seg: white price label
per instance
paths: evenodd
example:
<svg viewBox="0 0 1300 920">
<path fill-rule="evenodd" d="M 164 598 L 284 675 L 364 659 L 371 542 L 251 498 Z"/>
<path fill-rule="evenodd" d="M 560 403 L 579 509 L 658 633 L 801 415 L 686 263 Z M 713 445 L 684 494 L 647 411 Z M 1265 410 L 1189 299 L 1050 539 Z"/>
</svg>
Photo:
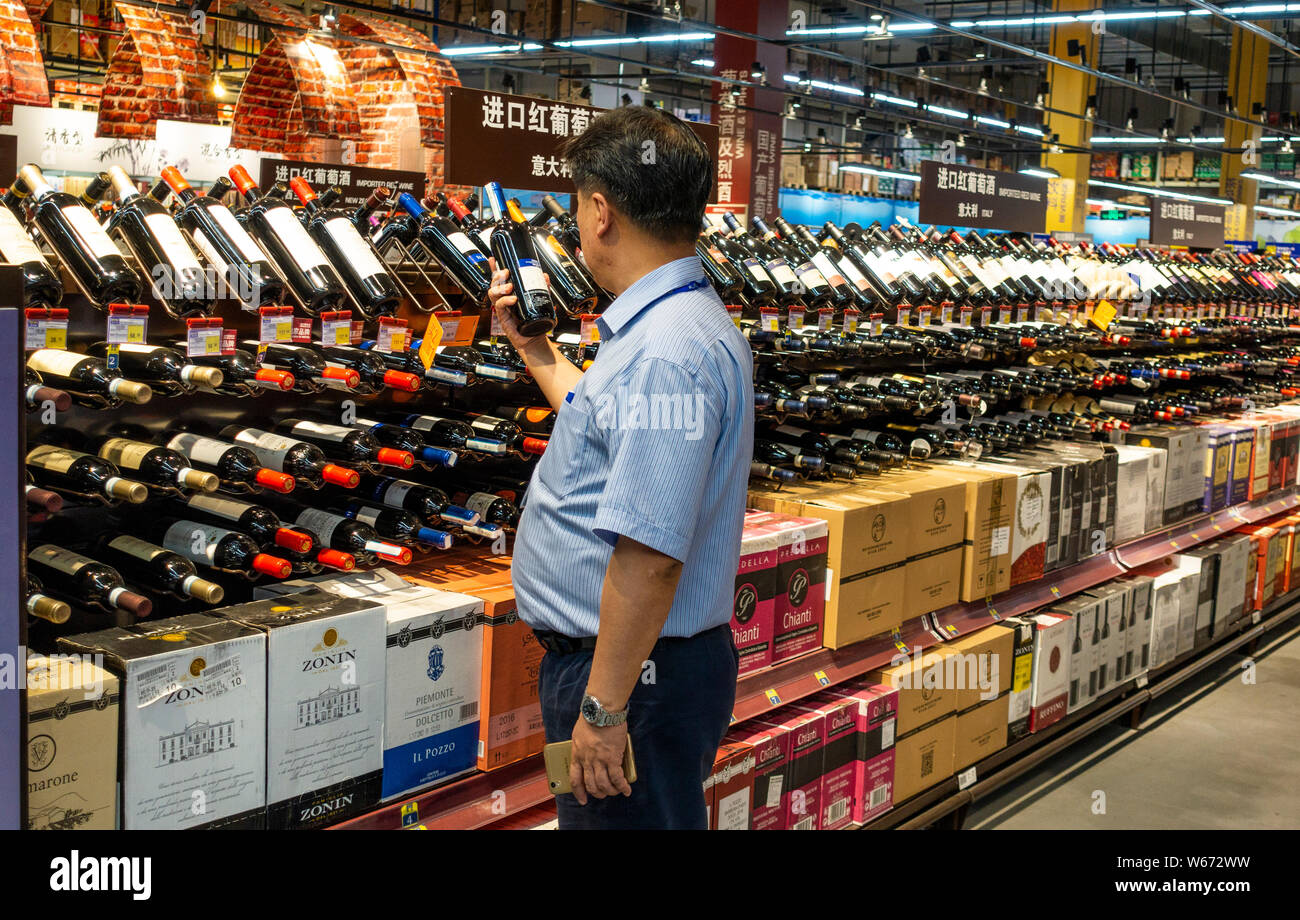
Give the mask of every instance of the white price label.
<svg viewBox="0 0 1300 920">
<path fill-rule="evenodd" d="M 329 319 L 321 318 L 321 345 L 349 345 L 351 341 L 351 326 L 350 313 L 342 318 L 333 318 Z M 381 326 L 381 336 L 383 331 Z"/>
<path fill-rule="evenodd" d="M 775 310 L 765 309 L 761 311 L 761 327 L 764 331 L 773 332 L 779 332 L 779 313 Z"/>
<path fill-rule="evenodd" d="M 221 353 L 223 334 L 222 326 L 191 326 L 187 332 L 187 355 L 192 356 L 216 355 Z"/>
<path fill-rule="evenodd" d="M 965 790 L 976 782 L 977 774 L 976 768 L 972 766 L 966 770 L 958 774 L 957 778 L 959 790 Z"/>
<path fill-rule="evenodd" d="M 402 323 L 381 323 L 378 330 L 375 347 L 377 351 L 388 353 L 400 353 L 406 350 L 408 341 L 406 324 Z"/>
<path fill-rule="evenodd" d="M 804 317 L 805 313 L 804 308 L 792 306 L 788 311 L 787 324 L 789 331 L 796 332 L 803 328 Z"/>
<path fill-rule="evenodd" d="M 263 343 L 273 343 L 288 342 L 292 340 L 293 328 L 293 317 L 289 315 L 261 315 L 260 320 L 259 340 Z"/>
<path fill-rule="evenodd" d="M 147 318 L 142 315 L 122 315 L 114 314 L 108 316 L 106 341 L 115 344 L 140 344 L 145 342 L 146 338 Z"/>
</svg>

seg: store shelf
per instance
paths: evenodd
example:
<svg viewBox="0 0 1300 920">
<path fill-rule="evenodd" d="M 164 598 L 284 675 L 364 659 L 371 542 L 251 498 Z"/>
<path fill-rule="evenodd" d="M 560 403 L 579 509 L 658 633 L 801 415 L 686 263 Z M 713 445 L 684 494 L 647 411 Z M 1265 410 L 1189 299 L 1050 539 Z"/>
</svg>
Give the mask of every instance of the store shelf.
<svg viewBox="0 0 1300 920">
<path fill-rule="evenodd" d="M 875 821 L 854 828 L 874 830 L 924 828 L 956 816 L 950 827 L 959 827 L 962 809 L 988 796 L 1062 751 L 1128 714 L 1133 718 L 1134 727 L 1138 727 L 1145 707 L 1156 698 L 1172 690 L 1234 652 L 1281 627 L 1300 614 L 1300 597 L 1294 592 L 1263 611 L 1258 622 L 1249 616 L 1242 620 L 1234 632 L 1211 645 L 1192 652 L 1162 668 L 1131 680 L 1043 731 L 1029 735 L 974 765 L 974 780 L 964 787 L 955 775 L 932 788 L 898 805 Z"/>
</svg>

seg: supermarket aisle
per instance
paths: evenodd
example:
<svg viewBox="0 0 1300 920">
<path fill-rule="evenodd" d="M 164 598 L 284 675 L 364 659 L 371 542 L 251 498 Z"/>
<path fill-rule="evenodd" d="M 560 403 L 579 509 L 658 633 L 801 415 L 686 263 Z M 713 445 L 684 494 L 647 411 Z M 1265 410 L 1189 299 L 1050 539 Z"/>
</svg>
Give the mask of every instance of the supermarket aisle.
<svg viewBox="0 0 1300 920">
<path fill-rule="evenodd" d="M 1148 713 L 1142 730 L 1135 732 L 1117 724 L 1080 743 L 971 809 L 966 828 L 1039 829 L 1237 829 L 1300 828 L 1300 798 L 1294 793 L 1300 782 L 1300 730 L 1294 716 L 1300 706 L 1300 630 L 1291 628 L 1280 643 L 1265 645 L 1256 661 L 1257 684 L 1249 687 L 1241 681 L 1241 655 L 1160 699 Z M 1105 792 L 1105 814 L 1093 814 L 1094 792 Z"/>
</svg>

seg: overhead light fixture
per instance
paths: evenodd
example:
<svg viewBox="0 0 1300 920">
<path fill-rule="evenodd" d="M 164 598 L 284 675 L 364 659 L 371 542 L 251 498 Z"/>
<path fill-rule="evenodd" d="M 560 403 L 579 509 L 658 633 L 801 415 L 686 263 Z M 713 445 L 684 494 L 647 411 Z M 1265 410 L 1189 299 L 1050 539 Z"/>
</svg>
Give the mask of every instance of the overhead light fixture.
<svg viewBox="0 0 1300 920">
<path fill-rule="evenodd" d="M 226 98 L 227 92 L 222 81 L 219 73 L 214 76 L 211 87 L 212 96 L 218 100 Z"/>
<path fill-rule="evenodd" d="M 716 36 L 710 32 L 691 32 L 687 33 L 668 33 L 646 36 L 614 36 L 567 40 L 553 42 L 557 47 L 572 48 L 583 48 L 629 44 L 653 44 L 711 40 Z"/>
<path fill-rule="evenodd" d="M 891 178 L 906 181 L 920 181 L 920 175 L 859 164 L 843 164 L 839 167 L 839 171 L 856 172 L 886 178 Z"/>
<path fill-rule="evenodd" d="M 934 104 L 928 104 L 924 108 L 930 112 L 952 118 L 964 120 L 968 117 L 968 112 L 957 110 Z"/>
<path fill-rule="evenodd" d="M 1225 198 L 1196 195 L 1189 193 L 1177 192 L 1164 188 L 1148 187 L 1122 183 L 1118 183 L 1097 179 L 1088 179 L 1088 185 L 1144 194 L 1149 196 L 1214 204 L 1229 205 L 1234 202 Z M 1300 182 L 1295 186 L 1300 189 Z"/>
<path fill-rule="evenodd" d="M 697 66 L 711 68 L 715 67 L 715 62 L 713 59 L 702 58 L 693 60 L 690 62 L 693 66 Z"/>
<path fill-rule="evenodd" d="M 1244 171 L 1240 174 L 1240 178 L 1253 180 L 1268 185 L 1276 185 L 1293 189 L 1300 189 L 1300 181 L 1289 179 L 1280 178 L 1269 174 L 1256 171 Z"/>
<path fill-rule="evenodd" d="M 766 68 L 759 62 L 755 61 L 751 66 L 750 76 L 752 80 L 757 81 L 762 85 L 767 85 Z"/>
<path fill-rule="evenodd" d="M 1058 171 L 1049 167 L 1027 166 L 1017 171 L 1021 174 L 1042 178 L 1049 179 L 1061 178 Z"/>
<path fill-rule="evenodd" d="M 1045 81 L 1040 83 L 1035 100 L 1035 105 L 1040 108 L 1044 106 L 1045 102 L 1046 96 L 1050 91 L 1050 83 Z"/>
<path fill-rule="evenodd" d="M 905 127 L 904 138 L 914 138 L 913 125 L 910 121 Z"/>
<path fill-rule="evenodd" d="M 1007 129 L 1011 127 L 1010 122 L 999 119 L 995 117 L 982 115 L 977 115 L 973 117 L 976 123 L 989 125 L 1000 128 Z"/>
<path fill-rule="evenodd" d="M 812 145 L 810 141 L 805 140 L 804 146 L 803 148 L 806 153 L 812 150 Z"/>
<path fill-rule="evenodd" d="M 649 94 L 651 90 L 648 78 L 643 76 L 640 80 L 638 90 L 643 94 Z"/>
<path fill-rule="evenodd" d="M 452 57 L 488 55 L 524 51 L 538 51 L 543 49 L 542 45 L 535 43 L 522 43 L 524 44 L 500 45 L 461 45 L 441 46 L 440 50 L 443 55 Z"/>
<path fill-rule="evenodd" d="M 1300 211 L 1269 206 L 1255 205 L 1254 209 L 1258 212 L 1270 215 L 1283 216 L 1291 216 L 1300 217 Z"/>
<path fill-rule="evenodd" d="M 955 146 L 959 148 L 963 148 L 966 143 L 966 138 L 965 134 L 958 134 L 956 139 Z"/>
<path fill-rule="evenodd" d="M 895 105 L 912 108 L 918 108 L 919 104 L 916 100 L 912 100 L 883 93 L 877 92 L 872 94 L 871 98 L 876 101 L 883 102 Z"/>
</svg>

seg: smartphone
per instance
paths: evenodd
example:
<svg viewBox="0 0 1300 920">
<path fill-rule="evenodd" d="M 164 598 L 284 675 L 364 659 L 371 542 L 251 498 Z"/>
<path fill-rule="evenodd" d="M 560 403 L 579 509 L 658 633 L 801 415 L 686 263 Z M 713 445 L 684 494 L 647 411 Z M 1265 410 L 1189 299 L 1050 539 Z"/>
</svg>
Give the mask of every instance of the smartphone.
<svg viewBox="0 0 1300 920">
<path fill-rule="evenodd" d="M 570 781 L 570 772 L 572 740 L 545 745 L 544 758 L 549 788 L 552 795 L 568 794 L 572 792 Z M 636 770 L 630 736 L 628 736 L 623 762 L 623 773 L 629 784 L 636 781 Z"/>
</svg>

